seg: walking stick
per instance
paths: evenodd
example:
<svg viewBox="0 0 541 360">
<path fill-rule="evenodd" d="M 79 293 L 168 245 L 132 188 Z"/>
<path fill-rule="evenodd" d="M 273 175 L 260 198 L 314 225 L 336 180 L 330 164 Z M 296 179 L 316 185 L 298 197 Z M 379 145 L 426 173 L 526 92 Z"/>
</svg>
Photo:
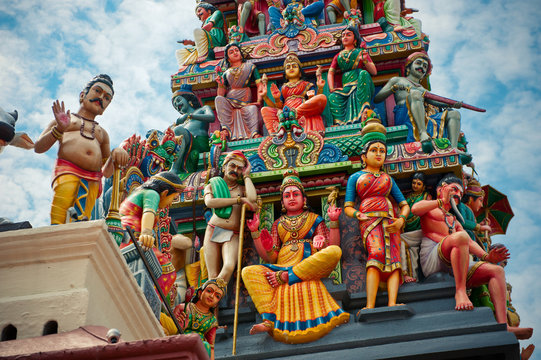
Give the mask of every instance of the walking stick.
<svg viewBox="0 0 541 360">
<path fill-rule="evenodd" d="M 234 322 L 233 335 L 233 342 L 232 355 L 236 355 L 236 343 L 237 335 L 238 319 L 239 297 L 240 287 L 241 271 L 242 257 L 244 234 L 245 217 L 246 209 L 247 204 L 243 204 L 241 210 L 241 220 L 239 236 L 239 245 L 237 267 L 237 275 L 236 284 L 235 303 Z"/>
<path fill-rule="evenodd" d="M 150 265 L 145 257 L 142 249 L 134 235 L 133 230 L 127 225 L 126 229 L 140 257 L 144 264 L 147 271 L 150 276 L 155 287 L 159 294 L 162 301 L 173 321 L 176 327 L 180 334 L 184 333 L 174 314 L 161 288 L 160 287 L 158 282 L 152 270 Z"/>
</svg>

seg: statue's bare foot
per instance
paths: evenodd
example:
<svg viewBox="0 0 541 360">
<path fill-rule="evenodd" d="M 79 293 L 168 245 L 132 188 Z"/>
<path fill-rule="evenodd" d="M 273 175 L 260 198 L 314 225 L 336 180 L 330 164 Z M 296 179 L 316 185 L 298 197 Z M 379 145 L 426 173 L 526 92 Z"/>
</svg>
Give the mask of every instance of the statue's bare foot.
<svg viewBox="0 0 541 360">
<path fill-rule="evenodd" d="M 466 292 L 457 292 L 455 295 L 455 299 L 456 303 L 455 310 L 461 311 L 468 310 L 473 310 L 474 308 L 473 304 L 472 304 L 467 295 Z"/>
<path fill-rule="evenodd" d="M 417 279 L 414 278 L 410 276 L 406 275 L 404 275 L 404 282 L 407 283 L 417 282 Z"/>
<path fill-rule="evenodd" d="M 269 332 L 269 334 L 273 327 L 272 324 L 268 321 L 264 321 L 264 322 L 257 324 L 253 325 L 249 332 L 251 336 L 252 335 L 265 332 Z"/>
<path fill-rule="evenodd" d="M 388 306 L 390 307 L 397 306 L 401 306 L 406 304 L 403 303 L 389 303 Z"/>
<path fill-rule="evenodd" d="M 288 282 L 288 274 L 286 271 L 282 271 L 272 272 L 268 271 L 270 272 L 266 272 L 266 276 L 267 280 L 269 283 L 273 288 L 286 283 Z"/>
<path fill-rule="evenodd" d="M 508 331 L 513 333 L 516 337 L 517 339 L 522 340 L 529 339 L 533 334 L 533 328 L 525 328 L 517 327 L 507 326 Z"/>
<path fill-rule="evenodd" d="M 527 348 L 522 348 L 521 355 L 521 360 L 528 360 L 531 356 L 535 348 L 535 344 L 531 344 L 526 347 Z"/>
</svg>

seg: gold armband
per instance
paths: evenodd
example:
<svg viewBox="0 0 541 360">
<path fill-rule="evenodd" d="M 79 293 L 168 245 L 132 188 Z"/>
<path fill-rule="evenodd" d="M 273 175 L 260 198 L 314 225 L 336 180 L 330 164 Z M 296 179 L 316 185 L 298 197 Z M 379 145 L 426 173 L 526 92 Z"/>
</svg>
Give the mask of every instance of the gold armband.
<svg viewBox="0 0 541 360">
<path fill-rule="evenodd" d="M 61 141 L 63 137 L 63 132 L 59 131 L 57 127 L 55 126 L 51 129 L 51 133 L 54 138 L 59 141 Z"/>
<path fill-rule="evenodd" d="M 252 239 L 258 238 L 260 237 L 260 233 L 261 233 L 259 230 L 255 232 L 251 232 L 252 236 Z"/>
<path fill-rule="evenodd" d="M 330 221 L 329 224 L 330 228 L 333 229 L 339 228 L 339 221 Z"/>
<path fill-rule="evenodd" d="M 480 224 L 476 224 L 475 228 L 474 226 L 474 231 L 477 232 L 481 231 L 480 230 L 481 225 Z"/>
</svg>

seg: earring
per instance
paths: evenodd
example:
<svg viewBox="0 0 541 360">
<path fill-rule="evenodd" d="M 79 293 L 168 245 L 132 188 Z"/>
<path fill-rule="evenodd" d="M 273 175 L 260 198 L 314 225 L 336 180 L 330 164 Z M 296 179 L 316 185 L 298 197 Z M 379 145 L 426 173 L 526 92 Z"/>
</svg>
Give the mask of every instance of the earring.
<svg viewBox="0 0 541 360">
<path fill-rule="evenodd" d="M 306 201 L 303 206 L 303 210 L 308 210 L 308 205 L 307 207 Z"/>
<path fill-rule="evenodd" d="M 286 212 L 286 210 L 283 203 L 282 204 L 281 212 L 284 213 Z"/>
</svg>

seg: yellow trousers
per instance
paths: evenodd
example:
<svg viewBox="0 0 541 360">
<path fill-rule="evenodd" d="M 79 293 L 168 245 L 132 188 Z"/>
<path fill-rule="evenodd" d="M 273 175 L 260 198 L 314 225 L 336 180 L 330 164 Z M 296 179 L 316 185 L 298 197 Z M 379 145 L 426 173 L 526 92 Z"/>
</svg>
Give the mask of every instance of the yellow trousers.
<svg viewBox="0 0 541 360">
<path fill-rule="evenodd" d="M 62 224 L 66 223 L 66 218 L 67 210 L 73 206 L 81 215 L 77 216 L 79 221 L 85 218 L 90 219 L 92 211 L 98 195 L 100 186 L 99 182 L 95 181 L 89 181 L 82 179 L 75 175 L 69 174 L 57 176 L 52 186 L 54 194 L 51 209 L 51 224 Z"/>
</svg>

